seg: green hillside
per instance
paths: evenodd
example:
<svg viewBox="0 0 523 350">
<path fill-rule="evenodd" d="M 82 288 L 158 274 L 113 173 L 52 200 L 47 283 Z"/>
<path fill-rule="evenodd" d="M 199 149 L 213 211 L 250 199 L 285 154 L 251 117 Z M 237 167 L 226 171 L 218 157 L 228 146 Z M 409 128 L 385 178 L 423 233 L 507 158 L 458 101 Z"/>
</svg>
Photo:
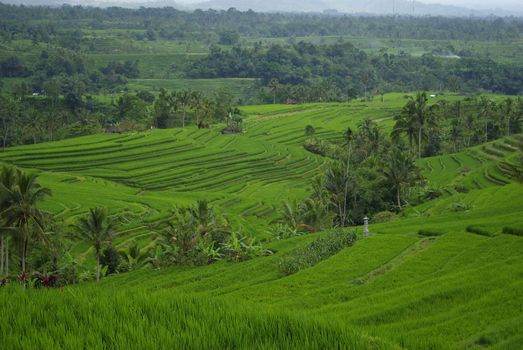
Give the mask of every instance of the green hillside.
<svg viewBox="0 0 523 350">
<path fill-rule="evenodd" d="M 203 267 L 176 267 L 140 270 L 105 278 L 98 284 L 82 283 L 59 290 L 24 290 L 14 285 L 0 290 L 0 301 L 6 317 L 0 317 L 0 347 L 12 349 L 37 348 L 138 348 L 161 347 L 165 348 L 350 349 L 521 349 L 523 345 L 523 237 L 503 233 L 503 227 L 523 228 L 523 186 L 515 180 L 517 147 L 523 142 L 523 135 L 514 135 L 455 153 L 422 159 L 423 172 L 430 186 L 442 192 L 438 198 L 408 208 L 387 223 L 371 223 L 369 238 L 360 234 L 356 244 L 314 266 L 285 277 L 278 269 L 280 259 L 328 232 L 264 242 L 275 254 L 238 263 L 222 261 Z M 54 193 L 42 206 L 70 222 L 91 207 L 103 205 L 128 220 L 116 236 L 117 247 L 136 239 L 142 245 L 149 244 L 155 235 L 146 224 L 169 218 L 173 205 L 186 205 L 204 197 L 248 233 L 264 238 L 269 223 L 277 218 L 282 201 L 304 198 L 314 177 L 329 160 L 304 150 L 305 125 L 313 125 L 319 139 L 336 140 L 348 126 L 354 127 L 365 118 L 372 118 L 387 133 L 392 127 L 392 117 L 405 103 L 401 94 L 390 94 L 382 101 L 368 103 L 246 106 L 243 135 L 221 135 L 222 124 L 200 130 L 192 127 L 127 134 L 102 134 L 9 149 L 0 155 L 0 160 L 39 174 L 40 181 Z M 75 248 L 86 265 L 90 264 L 92 250 L 80 244 Z M 469 232 L 471 225 L 481 227 L 488 235 Z M 418 234 L 420 230 L 434 232 L 430 237 Z"/>
</svg>

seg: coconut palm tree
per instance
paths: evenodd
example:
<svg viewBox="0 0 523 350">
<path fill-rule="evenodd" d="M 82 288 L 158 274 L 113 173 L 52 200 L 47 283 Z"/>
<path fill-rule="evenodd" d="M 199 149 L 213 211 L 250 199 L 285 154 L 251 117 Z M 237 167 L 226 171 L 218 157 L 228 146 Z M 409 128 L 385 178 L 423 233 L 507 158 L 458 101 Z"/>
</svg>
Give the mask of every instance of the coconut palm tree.
<svg viewBox="0 0 523 350">
<path fill-rule="evenodd" d="M 211 119 L 212 111 L 212 106 L 213 108 L 211 101 L 207 98 L 199 96 L 198 100 L 194 101 L 194 107 L 196 110 L 196 124 L 199 125 L 200 121 L 205 122 L 209 122 L 209 119 Z"/>
<path fill-rule="evenodd" d="M 406 186 L 413 184 L 417 180 L 416 167 L 414 161 L 410 155 L 396 148 L 390 152 L 388 162 L 383 170 L 384 176 L 396 193 L 396 198 L 398 209 L 402 208 L 401 194 Z"/>
<path fill-rule="evenodd" d="M 488 132 L 489 118 L 496 106 L 495 101 L 492 100 L 486 97 L 482 96 L 480 101 L 481 105 L 481 109 L 480 114 L 484 121 L 484 138 L 485 136 L 484 142 L 488 142 Z"/>
<path fill-rule="evenodd" d="M 391 135 L 393 141 L 398 142 L 401 136 L 401 135 L 405 134 L 407 136 L 409 145 L 412 149 L 416 133 L 415 107 L 412 100 L 409 100 L 402 110 L 400 114 L 394 116 L 395 123 Z"/>
<path fill-rule="evenodd" d="M 145 265 L 149 260 L 149 251 L 143 252 L 142 251 L 136 242 L 133 242 L 127 250 L 119 252 L 121 257 L 127 264 L 129 271 L 137 269 Z"/>
<path fill-rule="evenodd" d="M 88 243 L 94 247 L 96 258 L 96 280 L 99 281 L 100 277 L 100 259 L 102 250 L 104 246 L 112 241 L 116 225 L 115 221 L 109 216 L 107 208 L 98 207 L 89 209 L 89 211 L 86 216 L 80 218 L 75 226 L 76 237 Z"/>
<path fill-rule="evenodd" d="M 345 166 L 345 178 L 348 179 L 350 170 L 350 164 L 352 148 L 352 144 L 354 140 L 354 133 L 350 127 L 346 130 L 345 135 L 345 144 L 344 144 L 347 148 L 347 156 Z M 346 222 L 347 212 L 347 202 L 346 197 L 347 199 L 348 193 L 349 181 L 345 181 L 344 194 L 344 198 L 342 216 L 343 221 L 341 222 Z"/>
<path fill-rule="evenodd" d="M 299 211 L 295 202 L 294 203 L 284 202 L 282 207 L 280 210 L 280 222 L 289 226 L 293 228 L 297 228 L 301 222 L 301 219 Z"/>
<path fill-rule="evenodd" d="M 276 104 L 276 96 L 277 90 L 278 90 L 280 85 L 278 79 L 273 78 L 269 83 L 269 87 L 273 94 L 273 104 Z"/>
<path fill-rule="evenodd" d="M 174 94 L 174 99 L 176 102 L 176 104 L 182 112 L 182 128 L 186 127 L 185 126 L 185 121 L 187 113 L 187 111 L 191 106 L 193 99 L 193 93 L 189 90 L 181 90 L 183 91 L 179 91 Z"/>
<path fill-rule="evenodd" d="M 38 183 L 36 175 L 32 175 L 15 169 L 14 181 L 9 189 L 4 183 L 0 183 L 0 187 L 3 197 L 10 205 L 2 212 L 6 225 L 14 234 L 15 240 L 18 244 L 19 249 L 21 274 L 24 275 L 27 271 L 26 261 L 31 241 L 41 239 L 45 239 L 45 235 L 43 227 L 44 212 L 37 208 L 37 203 L 48 195 L 51 195 L 51 191 L 47 188 L 43 187 Z M 9 174 L 5 174 L 7 182 L 14 180 L 8 180 Z"/>
<path fill-rule="evenodd" d="M 0 173 L 0 213 L 4 213 L 11 205 L 10 199 L 8 195 L 8 189 L 11 189 L 15 185 L 17 173 L 14 167 L 4 166 Z M 9 236 L 10 230 L 2 228 L 0 231 L 0 275 L 2 274 L 9 275 Z M 1 217 L 2 223 L 0 224 L 2 227 L 7 226 L 3 217 Z"/>
<path fill-rule="evenodd" d="M 325 170 L 325 175 L 323 183 L 330 202 L 336 214 L 337 224 L 340 226 L 346 226 L 349 222 L 349 216 L 346 209 L 351 191 L 351 187 L 354 185 L 354 181 L 351 181 L 353 177 L 353 172 L 347 171 L 348 167 L 345 159 L 337 164 L 334 164 Z"/>
<path fill-rule="evenodd" d="M 395 124 L 391 135 L 394 140 L 398 140 L 399 136 L 404 133 L 408 136 L 409 144 L 412 148 L 414 140 L 417 144 L 418 148 L 418 152 L 419 169 L 421 169 L 421 152 L 423 140 L 427 138 L 428 130 L 437 127 L 435 115 L 436 105 L 429 107 L 426 92 L 419 92 L 415 98 L 409 97 L 409 100 L 399 116 L 395 117 Z"/>
<path fill-rule="evenodd" d="M 314 232 L 319 231 L 323 229 L 330 228 L 332 225 L 333 216 L 329 209 L 328 204 L 324 203 L 323 201 L 317 200 L 311 198 L 307 198 L 301 203 L 300 208 L 304 228 Z"/>
</svg>

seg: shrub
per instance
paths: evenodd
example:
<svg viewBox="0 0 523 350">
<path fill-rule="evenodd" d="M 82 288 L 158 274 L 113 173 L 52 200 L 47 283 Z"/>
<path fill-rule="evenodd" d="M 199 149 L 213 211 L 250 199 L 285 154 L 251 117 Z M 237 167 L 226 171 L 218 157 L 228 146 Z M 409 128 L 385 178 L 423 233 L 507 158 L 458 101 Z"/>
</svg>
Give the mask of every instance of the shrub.
<svg viewBox="0 0 523 350">
<path fill-rule="evenodd" d="M 100 259 L 100 262 L 102 266 L 107 266 L 107 274 L 113 274 L 117 272 L 120 264 L 120 255 L 115 248 L 111 245 L 104 249 L 104 250 L 102 255 Z"/>
<path fill-rule="evenodd" d="M 454 202 L 446 208 L 450 210 L 450 211 L 457 212 L 467 211 L 471 209 L 472 207 L 472 205 L 462 202 Z"/>
<path fill-rule="evenodd" d="M 457 192 L 462 193 L 468 193 L 469 191 L 469 187 L 468 189 L 465 185 L 459 184 L 457 185 L 455 185 L 454 188 Z"/>
<path fill-rule="evenodd" d="M 269 230 L 267 231 L 273 239 L 278 240 L 286 239 L 289 238 L 297 236 L 303 234 L 295 228 L 284 224 L 278 224 L 271 226 Z"/>
<path fill-rule="evenodd" d="M 239 232 L 233 232 L 228 242 L 224 243 L 221 248 L 226 259 L 230 261 L 238 262 L 247 260 L 252 258 L 256 256 L 265 256 L 273 254 L 273 252 L 265 248 L 257 242 L 256 237 L 250 237 L 243 234 Z"/>
<path fill-rule="evenodd" d="M 433 237 L 442 235 L 443 233 L 443 232 L 435 230 L 420 229 L 418 232 L 418 235 L 429 237 Z"/>
<path fill-rule="evenodd" d="M 505 227 L 504 226 L 502 232 L 506 234 L 509 234 L 519 236 L 523 236 L 523 228 Z"/>
<path fill-rule="evenodd" d="M 343 249 L 352 245 L 353 245 L 356 240 L 356 233 L 354 232 L 349 233 L 342 231 L 333 231 L 327 235 L 316 240 L 304 247 L 295 250 L 288 255 L 279 260 L 279 271 L 285 275 L 290 275 L 304 269 L 311 267 L 328 258 L 336 254 Z"/>
<path fill-rule="evenodd" d="M 487 236 L 489 237 L 494 235 L 494 232 L 493 232 L 482 226 L 476 225 L 470 225 L 466 227 L 466 231 L 472 233 L 474 233 L 480 235 Z"/>
<path fill-rule="evenodd" d="M 34 272 L 32 278 L 32 285 L 35 287 L 54 287 L 58 285 L 59 276 L 55 273 L 52 273 L 46 274 L 38 272 Z"/>
<path fill-rule="evenodd" d="M 373 223 L 381 223 L 388 222 L 397 217 L 397 214 L 393 212 L 387 211 L 382 211 L 373 215 L 372 220 Z"/>
</svg>

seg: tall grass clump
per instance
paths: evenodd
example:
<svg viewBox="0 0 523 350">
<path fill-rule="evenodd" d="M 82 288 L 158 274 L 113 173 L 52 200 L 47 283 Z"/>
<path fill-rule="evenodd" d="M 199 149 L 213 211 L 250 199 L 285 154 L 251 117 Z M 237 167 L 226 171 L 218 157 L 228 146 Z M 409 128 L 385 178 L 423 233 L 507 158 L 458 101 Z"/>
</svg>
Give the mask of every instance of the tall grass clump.
<svg viewBox="0 0 523 350">
<path fill-rule="evenodd" d="M 523 228 L 505 227 L 504 226 L 502 232 L 506 234 L 509 234 L 519 236 L 523 236 Z"/>
<path fill-rule="evenodd" d="M 323 237 L 317 239 L 306 246 L 293 251 L 288 255 L 279 260 L 279 271 L 285 275 L 291 275 L 303 269 L 309 268 L 334 255 L 343 249 L 352 245 L 356 242 L 357 237 L 355 232 L 348 233 L 340 230 L 336 230 Z"/>
<path fill-rule="evenodd" d="M 482 226 L 478 225 L 470 225 L 466 227 L 466 231 L 471 233 L 475 233 L 476 234 L 490 237 L 494 235 L 494 232 Z"/>
<path fill-rule="evenodd" d="M 442 236 L 443 232 L 435 230 L 429 229 L 422 229 L 418 230 L 418 235 L 428 237 Z"/>
<path fill-rule="evenodd" d="M 5 349 L 208 349 L 325 349 L 329 348 L 346 349 L 387 349 L 393 347 L 377 339 L 364 337 L 339 323 L 314 318 L 301 318 L 280 312 L 243 307 L 231 302 L 219 301 L 174 294 L 170 291 L 152 293 L 144 291 L 123 292 L 109 288 L 97 291 L 84 285 L 82 289 L 66 287 L 63 291 L 55 290 L 32 290 L 13 285 L 0 290 L 0 300 L 3 316 L 0 320 L 0 348 Z"/>
</svg>

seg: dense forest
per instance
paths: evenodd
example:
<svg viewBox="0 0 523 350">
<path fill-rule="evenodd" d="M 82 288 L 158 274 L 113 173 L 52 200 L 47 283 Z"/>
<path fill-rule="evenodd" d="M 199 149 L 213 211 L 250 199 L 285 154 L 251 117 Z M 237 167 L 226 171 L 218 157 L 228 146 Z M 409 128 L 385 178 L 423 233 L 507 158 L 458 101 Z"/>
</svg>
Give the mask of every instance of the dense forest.
<svg viewBox="0 0 523 350">
<path fill-rule="evenodd" d="M 264 50 L 258 47 L 251 49 L 235 47 L 229 51 L 214 47 L 207 57 L 194 61 L 187 73 L 189 77 L 200 78 L 239 77 L 253 77 L 260 78 L 263 84 L 275 89 L 273 78 L 284 85 L 286 97 L 297 102 L 326 101 L 341 101 L 363 95 L 367 96 L 368 91 L 382 91 L 443 90 L 456 92 L 489 91 L 508 94 L 517 94 L 523 90 L 523 69 L 499 64 L 491 60 L 466 57 L 459 59 L 451 59 L 428 55 L 417 58 L 404 54 L 397 55 L 384 53 L 380 56 L 370 56 L 348 43 L 319 46 L 304 42 L 300 42 L 287 48 L 275 44 Z M 279 98 L 280 103 L 287 100 Z"/>
<path fill-rule="evenodd" d="M 386 16 L 382 17 L 308 14 L 278 14 L 214 10 L 186 12 L 168 8 L 143 8 L 135 10 L 119 8 L 88 8 L 79 6 L 31 7 L 0 4 L 0 88 L 2 92 L 3 146 L 37 142 L 87 134 L 102 130 L 120 131 L 183 125 L 187 116 L 189 122 L 226 122 L 236 116 L 238 126 L 240 116 L 234 112 L 234 105 L 264 103 L 347 102 L 358 99 L 367 102 L 388 92 L 425 90 L 472 95 L 492 92 L 516 96 L 523 91 L 523 70 L 518 43 L 523 32 L 523 21 L 518 18 L 461 18 Z M 201 92 L 202 83 L 193 88 L 183 85 L 200 82 L 216 81 L 216 87 Z M 244 84 L 231 90 L 236 81 Z"/>
<path fill-rule="evenodd" d="M 518 18 L 460 18 L 391 16 L 385 17 L 341 15 L 333 16 L 314 14 L 286 14 L 246 12 L 238 11 L 233 8 L 226 11 L 206 10 L 187 12 L 169 8 L 143 8 L 135 10 L 120 8 L 110 8 L 104 9 L 65 5 L 59 8 L 43 7 L 23 7 L 1 4 L 2 31 L 1 36 L 6 40 L 18 37 L 47 42 L 51 39 L 59 43 L 62 30 L 101 29 L 122 29 L 147 30 L 146 34 L 137 37 L 148 41 L 157 37 L 173 40 L 184 38 L 200 39 L 204 38 L 222 37 L 225 32 L 236 32 L 241 35 L 255 37 L 284 37 L 318 35 L 347 35 L 371 37 L 383 37 L 420 39 L 487 40 L 506 40 L 517 39 L 523 30 L 523 21 Z M 83 38 L 80 33 L 72 33 L 65 38 L 69 45 L 89 45 L 89 38 Z M 30 24 L 33 19 L 41 19 L 44 23 Z"/>
</svg>

